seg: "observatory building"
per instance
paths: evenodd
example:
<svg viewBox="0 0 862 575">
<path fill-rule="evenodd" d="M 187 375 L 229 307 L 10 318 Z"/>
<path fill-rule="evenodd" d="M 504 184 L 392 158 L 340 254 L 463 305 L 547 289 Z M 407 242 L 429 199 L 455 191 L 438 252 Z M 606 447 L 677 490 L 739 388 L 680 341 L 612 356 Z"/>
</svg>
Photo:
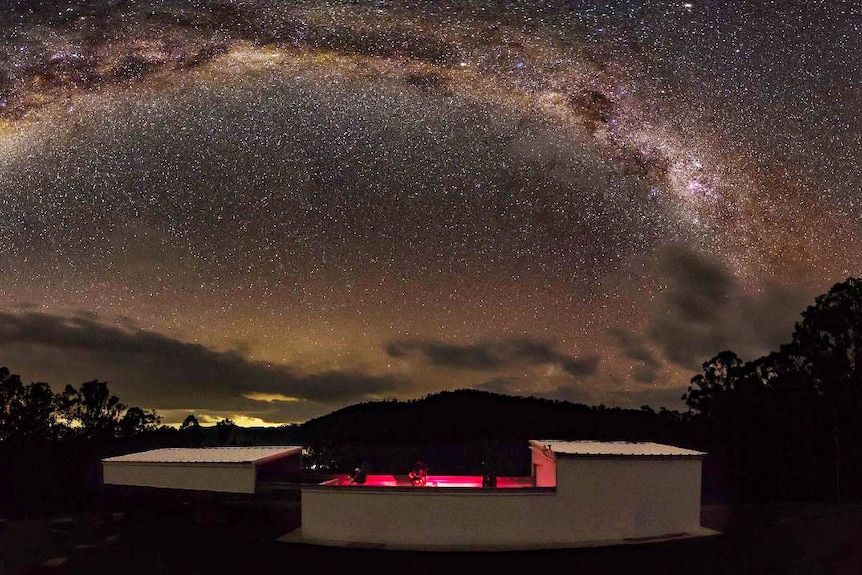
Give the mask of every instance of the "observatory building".
<svg viewBox="0 0 862 575">
<path fill-rule="evenodd" d="M 422 461 L 404 475 L 376 475 L 359 468 L 352 474 L 335 474 L 322 481 L 291 483 L 300 495 L 300 526 L 279 539 L 283 541 L 339 546 L 424 550 L 501 550 L 560 548 L 654 541 L 717 534 L 700 525 L 702 460 L 706 453 L 663 444 L 644 442 L 529 440 L 531 475 L 518 477 L 435 475 Z M 102 461 L 105 484 L 254 494 L 259 485 L 276 486 L 280 477 L 298 477 L 301 467 L 301 446 L 159 450 L 111 458 Z"/>
</svg>

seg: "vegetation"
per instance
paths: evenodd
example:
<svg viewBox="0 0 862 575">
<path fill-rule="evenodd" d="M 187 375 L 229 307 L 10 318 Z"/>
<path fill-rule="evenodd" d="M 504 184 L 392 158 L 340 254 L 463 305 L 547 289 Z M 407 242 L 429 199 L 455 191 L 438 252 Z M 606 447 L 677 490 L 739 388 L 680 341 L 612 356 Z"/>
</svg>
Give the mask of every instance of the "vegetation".
<svg viewBox="0 0 862 575">
<path fill-rule="evenodd" d="M 688 392 L 683 398 L 690 410 L 688 414 L 705 448 L 724 461 L 732 476 L 736 497 L 748 501 L 827 500 L 842 501 L 862 499 L 862 351 L 862 279 L 852 278 L 836 284 L 803 312 L 790 341 L 766 356 L 745 363 L 731 351 L 724 351 L 703 364 L 703 372 L 692 379 Z"/>
</svg>

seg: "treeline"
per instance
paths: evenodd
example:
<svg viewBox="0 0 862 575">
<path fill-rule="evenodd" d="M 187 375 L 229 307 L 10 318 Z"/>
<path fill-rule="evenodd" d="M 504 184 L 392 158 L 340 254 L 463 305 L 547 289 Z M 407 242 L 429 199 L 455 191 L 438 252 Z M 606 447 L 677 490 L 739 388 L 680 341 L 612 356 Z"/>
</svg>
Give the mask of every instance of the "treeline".
<svg viewBox="0 0 862 575">
<path fill-rule="evenodd" d="M 68 385 L 60 392 L 54 393 L 48 383 L 40 382 L 24 384 L 19 375 L 10 373 L 9 369 L 0 366 L 0 517 L 26 517 L 58 512 L 92 509 L 99 502 L 100 458 L 141 437 L 157 435 L 160 428 L 160 418 L 155 412 L 125 405 L 109 389 L 105 382 L 95 380 L 86 382 L 77 387 Z"/>
<path fill-rule="evenodd" d="M 12 374 L 8 368 L 0 366 L 0 451 L 7 453 L 11 451 L 28 450 L 43 444 L 56 444 L 67 445 L 89 443 L 105 446 L 116 445 L 126 446 L 129 440 L 140 440 L 145 436 L 156 437 L 155 441 L 194 447 L 237 444 L 240 429 L 230 417 L 218 421 L 210 432 L 206 432 L 194 414 L 189 414 L 178 428 L 161 425 L 161 417 L 156 411 L 123 404 L 118 397 L 111 393 L 106 382 L 95 380 L 86 382 L 77 387 L 67 385 L 62 392 L 53 393 L 49 384 L 42 382 L 24 384 L 18 374 Z"/>
<path fill-rule="evenodd" d="M 803 311 L 790 340 L 776 351 L 751 361 L 743 361 L 732 351 L 723 351 L 703 364 L 703 372 L 694 377 L 683 399 L 689 408 L 687 415 L 694 441 L 723 463 L 735 500 L 750 502 L 809 500 L 862 501 L 862 279 L 850 278 L 835 285 Z"/>
<path fill-rule="evenodd" d="M 179 428 L 162 424 L 158 412 L 122 403 L 104 381 L 92 380 L 75 387 L 68 385 L 57 394 L 44 382 L 23 383 L 20 376 L 0 366 L 0 517 L 27 517 L 96 509 L 101 505 L 101 458 L 132 452 L 163 447 L 191 447 L 235 445 L 241 442 L 240 427 L 226 417 L 210 428 L 201 426 L 196 416 L 191 413 Z"/>
<path fill-rule="evenodd" d="M 61 393 L 53 393 L 49 384 L 42 382 L 24 384 L 19 375 L 10 373 L 8 368 L 0 366 L 0 445 L 7 449 L 49 442 L 71 441 L 81 439 L 99 441 L 132 437 L 154 429 L 160 424 L 160 418 L 155 411 L 146 411 L 138 407 L 130 407 L 121 403 L 118 397 L 110 393 L 106 382 L 95 380 L 84 383 L 77 388 L 67 385 Z"/>
<path fill-rule="evenodd" d="M 208 427 L 202 426 L 194 414 L 189 414 L 179 427 L 164 425 L 157 411 L 127 405 L 111 392 L 106 382 L 97 380 L 88 381 L 76 387 L 68 385 L 60 392 L 53 392 L 49 384 L 42 382 L 24 383 L 19 375 L 11 373 L 7 367 L 0 367 L 0 518 L 31 517 L 98 509 L 102 504 L 101 460 L 106 457 L 164 447 L 201 447 L 249 444 L 259 442 L 253 430 L 242 428 L 227 417 Z M 284 426 L 276 439 L 291 444 L 299 444 L 295 438 L 297 426 Z"/>
</svg>

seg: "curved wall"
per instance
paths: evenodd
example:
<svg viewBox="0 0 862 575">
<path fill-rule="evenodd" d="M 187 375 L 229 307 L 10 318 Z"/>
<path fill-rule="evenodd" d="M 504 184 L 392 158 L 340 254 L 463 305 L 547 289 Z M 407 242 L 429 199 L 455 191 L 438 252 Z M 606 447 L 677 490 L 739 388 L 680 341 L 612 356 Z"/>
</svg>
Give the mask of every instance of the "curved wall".
<svg viewBox="0 0 862 575">
<path fill-rule="evenodd" d="M 528 548 L 561 547 L 599 541 L 647 538 L 702 531 L 700 524 L 701 460 L 694 458 L 557 458 L 556 463 L 556 488 L 503 489 L 312 486 L 301 488 L 302 536 L 307 540 L 332 543 L 440 549 L 461 548 Z"/>
</svg>

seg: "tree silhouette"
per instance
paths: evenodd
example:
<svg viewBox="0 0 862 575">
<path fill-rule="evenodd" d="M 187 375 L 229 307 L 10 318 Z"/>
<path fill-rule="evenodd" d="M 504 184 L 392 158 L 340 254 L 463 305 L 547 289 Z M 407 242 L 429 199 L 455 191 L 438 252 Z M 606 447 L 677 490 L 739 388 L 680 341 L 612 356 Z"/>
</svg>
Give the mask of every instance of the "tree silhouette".
<svg viewBox="0 0 862 575">
<path fill-rule="evenodd" d="M 732 351 L 724 351 L 703 364 L 703 373 L 692 378 L 684 400 L 697 430 L 702 433 L 708 447 L 720 453 L 731 464 L 737 485 L 745 486 L 746 496 L 752 498 L 774 497 L 778 492 L 788 496 L 803 494 L 820 497 L 827 493 L 822 489 L 831 483 L 834 499 L 839 502 L 848 495 L 855 498 L 862 496 L 862 489 L 858 485 L 862 479 L 862 279 L 850 278 L 835 285 L 802 312 L 802 319 L 796 323 L 791 341 L 766 356 L 744 363 Z"/>
<path fill-rule="evenodd" d="M 56 402 L 48 384 L 39 382 L 30 384 L 25 386 L 18 375 L 11 374 L 7 368 L 0 366 L 0 443 L 16 437 L 24 441 L 45 441 L 54 437 L 56 430 L 55 410 Z"/>
<path fill-rule="evenodd" d="M 235 442 L 235 437 L 237 426 L 230 418 L 224 418 L 224 419 L 216 423 L 216 429 L 217 443 L 222 446 L 231 444 Z"/>
<path fill-rule="evenodd" d="M 185 437 L 186 443 L 189 447 L 200 447 L 203 443 L 204 439 L 203 432 L 197 417 L 193 414 L 189 414 L 182 423 L 180 427 L 180 431 L 183 435 Z"/>
<path fill-rule="evenodd" d="M 199 419 L 191 412 L 184 420 L 180 426 L 180 430 L 186 430 L 191 428 L 200 427 Z"/>
<path fill-rule="evenodd" d="M 77 389 L 70 385 L 66 386 L 60 397 L 61 411 L 63 416 L 72 428 L 76 430 L 77 434 L 89 439 L 107 439 L 117 435 L 120 420 L 126 409 L 117 396 L 111 394 L 105 381 L 92 380 L 84 383 Z"/>
<path fill-rule="evenodd" d="M 709 415 L 717 399 L 726 392 L 732 391 L 736 380 L 743 363 L 735 353 L 728 350 L 720 353 L 702 364 L 703 372 L 692 378 L 686 394 L 681 397 L 690 410 L 700 414 Z"/>
<path fill-rule="evenodd" d="M 155 411 L 146 411 L 138 407 L 127 408 L 109 391 L 106 383 L 95 380 L 83 384 L 77 388 L 66 386 L 62 393 L 54 394 L 47 383 L 39 382 L 24 385 L 18 375 L 11 374 L 8 368 L 0 367 L 0 515 L 26 517 L 33 513 L 40 514 L 79 511 L 89 508 L 100 485 L 98 462 L 104 456 L 115 454 L 123 442 L 133 449 L 156 442 L 174 443 L 177 438 L 172 428 L 158 428 L 158 432 L 144 439 L 143 434 L 156 431 L 161 419 Z"/>
<path fill-rule="evenodd" d="M 49 441 L 68 437 L 105 440 L 117 438 L 130 438 L 156 429 L 162 420 L 154 410 L 146 411 L 139 407 L 128 407 L 109 391 L 107 383 L 96 380 L 86 382 L 76 388 L 68 384 L 62 393 L 54 395 L 48 383 L 38 382 L 24 385 L 19 375 L 10 373 L 8 368 L 0 366 L 0 445 L 14 440 L 18 442 Z"/>
<path fill-rule="evenodd" d="M 860 382 L 862 378 L 862 279 L 850 278 L 844 282 L 835 284 L 827 293 L 817 297 L 814 305 L 808 307 L 802 314 L 802 321 L 796 323 L 792 341 L 792 351 L 802 360 L 801 365 L 819 392 L 826 397 L 839 398 L 860 398 Z"/>
<path fill-rule="evenodd" d="M 834 284 L 828 292 L 816 298 L 814 305 L 809 306 L 802 314 L 802 321 L 796 323 L 791 343 L 786 350 L 794 359 L 799 370 L 806 375 L 816 391 L 827 402 L 831 416 L 835 456 L 835 497 L 838 502 L 842 497 L 841 477 L 843 456 L 841 447 L 851 442 L 856 445 L 862 437 L 857 423 L 862 412 L 862 279 L 850 277 L 845 282 Z"/>
<path fill-rule="evenodd" d="M 125 438 L 132 437 L 156 428 L 161 420 L 160 416 L 154 411 L 146 412 L 139 407 L 129 407 L 117 424 L 117 436 Z"/>
<path fill-rule="evenodd" d="M 11 374 L 7 368 L 3 367 L 0 370 L 0 441 L 7 440 L 16 428 L 15 424 L 19 417 L 18 413 L 21 407 L 23 391 L 23 385 L 19 376 L 15 374 Z"/>
</svg>

